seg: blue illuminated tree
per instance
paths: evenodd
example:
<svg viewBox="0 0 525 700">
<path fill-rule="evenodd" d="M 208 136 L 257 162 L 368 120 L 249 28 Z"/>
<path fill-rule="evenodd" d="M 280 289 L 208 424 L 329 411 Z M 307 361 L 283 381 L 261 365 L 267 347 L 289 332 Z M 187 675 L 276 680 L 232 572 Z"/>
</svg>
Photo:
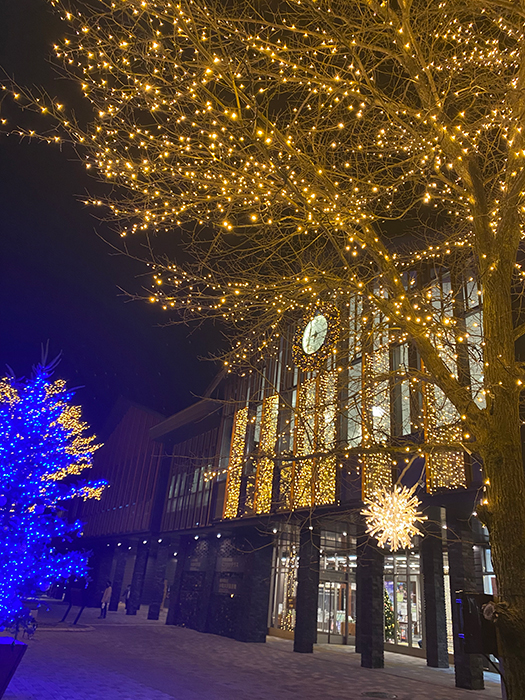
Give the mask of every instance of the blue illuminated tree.
<svg viewBox="0 0 525 700">
<path fill-rule="evenodd" d="M 93 436 L 86 436 L 87 424 L 82 421 L 80 408 L 71 404 L 73 394 L 62 380 L 50 380 L 55 365 L 43 363 L 34 368 L 32 378 L 23 380 L 7 377 L 0 380 L 0 626 L 10 625 L 24 615 L 23 599 L 37 595 L 59 578 L 72 576 L 81 577 L 87 574 L 87 555 L 62 544 L 73 542 L 80 534 L 82 525 L 80 521 L 69 522 L 66 517 L 64 501 L 76 497 L 98 499 L 106 485 L 105 481 L 89 482 L 79 480 L 78 475 L 91 466 L 94 452 L 98 447 Z"/>
</svg>

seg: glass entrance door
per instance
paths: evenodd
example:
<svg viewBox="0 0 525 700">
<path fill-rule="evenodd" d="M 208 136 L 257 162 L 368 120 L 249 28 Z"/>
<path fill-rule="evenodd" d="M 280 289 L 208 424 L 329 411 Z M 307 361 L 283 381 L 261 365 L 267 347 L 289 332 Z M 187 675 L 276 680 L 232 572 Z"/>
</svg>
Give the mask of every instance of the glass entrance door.
<svg viewBox="0 0 525 700">
<path fill-rule="evenodd" d="M 397 645 L 418 648 L 422 648 L 423 644 L 421 587 L 419 567 L 419 554 L 411 552 L 404 554 L 396 554 L 385 557 L 385 575 L 384 579 L 385 595 L 385 641 Z"/>
<path fill-rule="evenodd" d="M 322 635 L 326 635 L 328 643 L 343 644 L 348 644 L 348 586 L 347 582 L 330 581 L 323 581 L 319 583 L 318 604 L 318 620 L 317 624 L 318 632 Z M 325 641 L 320 637 L 319 642 Z"/>
</svg>

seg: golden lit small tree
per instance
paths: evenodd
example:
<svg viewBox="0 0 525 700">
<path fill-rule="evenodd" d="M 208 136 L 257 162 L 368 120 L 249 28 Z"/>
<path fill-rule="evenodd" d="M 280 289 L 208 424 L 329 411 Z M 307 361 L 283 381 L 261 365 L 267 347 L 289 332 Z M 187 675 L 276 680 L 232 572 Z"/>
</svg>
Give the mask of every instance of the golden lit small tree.
<svg viewBox="0 0 525 700">
<path fill-rule="evenodd" d="M 39 97 L 5 86 L 24 107 L 51 114 L 58 131 L 44 138 L 72 140 L 88 168 L 114 186 L 106 204 L 121 227 L 121 235 L 147 234 L 154 254 L 154 290 L 150 299 L 183 319 L 217 317 L 231 330 L 235 350 L 225 363 L 241 361 L 271 347 L 278 333 L 318 301 L 361 295 L 365 325 L 379 319 L 388 332 L 415 345 L 423 364 L 413 375 L 432 391 L 440 391 L 457 413 L 456 443 L 469 439 L 471 451 L 481 456 L 488 482 L 485 503 L 477 511 L 489 530 L 499 596 L 497 625 L 511 699 L 525 696 L 525 489 L 519 409 L 524 369 L 516 360 L 515 342 L 525 331 L 519 309 L 524 277 L 520 267 L 525 185 L 525 2 L 513 1 L 332 0 L 206 3 L 202 0 L 103 0 L 93 5 L 52 1 L 68 25 L 67 37 L 56 46 L 56 53 L 94 107 L 93 123 L 81 129 L 67 108 L 44 94 Z M 444 305 L 436 304 L 431 283 L 410 285 L 409 272 L 425 264 L 460 275 L 469 268 L 483 302 L 481 401 L 475 400 L 471 377 L 461 369 L 469 352 L 469 331 L 454 310 L 459 292 Z M 154 253 L 161 233 L 177 241 L 180 257 L 167 260 Z"/>
</svg>

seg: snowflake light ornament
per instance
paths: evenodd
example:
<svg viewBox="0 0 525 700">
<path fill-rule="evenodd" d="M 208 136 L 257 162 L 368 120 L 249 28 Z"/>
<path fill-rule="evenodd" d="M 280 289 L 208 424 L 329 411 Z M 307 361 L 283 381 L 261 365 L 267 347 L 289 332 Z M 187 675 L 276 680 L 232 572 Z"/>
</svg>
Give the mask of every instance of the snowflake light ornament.
<svg viewBox="0 0 525 700">
<path fill-rule="evenodd" d="M 412 539 L 415 535 L 422 534 L 417 526 L 417 522 L 423 522 L 428 518 L 419 511 L 420 502 L 415 494 L 416 486 L 408 489 L 404 486 L 394 486 L 393 490 L 382 489 L 371 498 L 365 500 L 366 508 L 361 511 L 366 520 L 368 534 L 377 539 L 378 545 L 384 548 L 388 544 L 392 552 L 399 549 L 412 547 Z"/>
</svg>

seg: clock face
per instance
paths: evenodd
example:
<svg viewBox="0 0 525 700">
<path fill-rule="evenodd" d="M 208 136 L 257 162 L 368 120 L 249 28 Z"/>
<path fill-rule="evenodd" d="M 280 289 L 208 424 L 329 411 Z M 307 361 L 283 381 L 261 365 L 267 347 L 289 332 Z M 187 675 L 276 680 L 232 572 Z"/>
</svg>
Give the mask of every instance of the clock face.
<svg viewBox="0 0 525 700">
<path fill-rule="evenodd" d="M 328 322 L 325 316 L 321 314 L 318 314 L 311 319 L 305 327 L 302 339 L 302 347 L 305 354 L 311 355 L 317 352 L 323 344 L 326 338 L 328 330 Z"/>
<path fill-rule="evenodd" d="M 309 311 L 308 315 L 304 316 L 302 322 L 297 326 L 292 345 L 292 359 L 301 370 L 308 372 L 316 370 L 321 370 L 325 367 L 327 359 L 336 351 L 336 345 L 339 340 L 339 312 L 336 306 L 330 302 L 319 302 Z"/>
</svg>

